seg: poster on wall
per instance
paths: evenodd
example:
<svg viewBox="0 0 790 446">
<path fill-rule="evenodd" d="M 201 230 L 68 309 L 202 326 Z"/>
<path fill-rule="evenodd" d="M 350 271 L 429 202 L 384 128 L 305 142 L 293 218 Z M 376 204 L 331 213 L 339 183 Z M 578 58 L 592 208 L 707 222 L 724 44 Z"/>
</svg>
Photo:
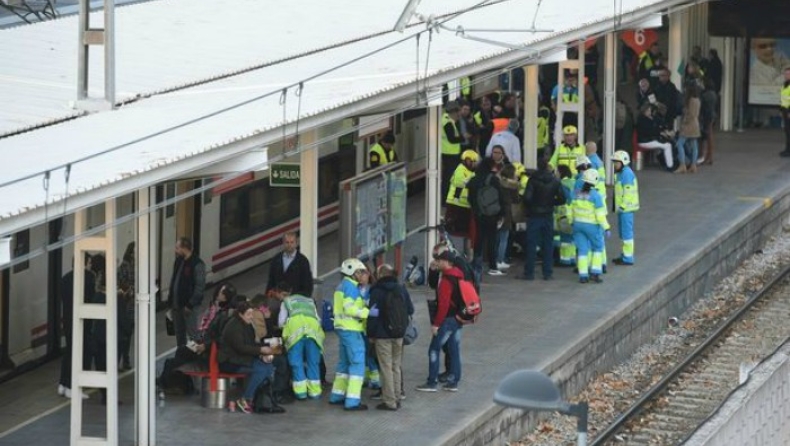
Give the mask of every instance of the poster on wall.
<svg viewBox="0 0 790 446">
<path fill-rule="evenodd" d="M 759 105 L 778 106 L 780 102 L 780 91 L 784 83 L 783 69 L 790 66 L 790 39 L 782 39 L 766 37 L 756 37 L 749 40 L 749 67 L 748 100 L 749 105 Z"/>
</svg>

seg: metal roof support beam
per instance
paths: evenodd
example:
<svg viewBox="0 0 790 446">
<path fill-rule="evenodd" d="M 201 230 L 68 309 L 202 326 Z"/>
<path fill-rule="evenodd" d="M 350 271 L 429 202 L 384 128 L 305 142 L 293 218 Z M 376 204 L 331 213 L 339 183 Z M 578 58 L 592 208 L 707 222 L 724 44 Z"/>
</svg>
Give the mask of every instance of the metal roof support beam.
<svg viewBox="0 0 790 446">
<path fill-rule="evenodd" d="M 539 65 L 533 64 L 524 67 L 525 75 L 524 79 L 526 84 L 523 86 L 524 96 L 524 116 L 523 129 L 524 141 L 523 154 L 524 166 L 531 169 L 537 168 L 538 133 L 537 129 L 538 119 L 538 101 L 540 91 L 539 82 Z"/>
<path fill-rule="evenodd" d="M 609 185 L 613 184 L 614 175 L 612 159 L 613 152 L 618 149 L 616 146 L 616 112 L 617 58 L 617 32 L 611 32 L 605 35 L 604 68 L 604 107 L 603 134 L 604 138 L 603 149 L 606 178 L 606 184 Z"/>
<path fill-rule="evenodd" d="M 139 446 L 154 446 L 156 442 L 155 398 L 156 350 L 156 341 L 155 306 L 153 301 L 156 291 L 155 279 L 157 275 L 157 221 L 158 211 L 145 212 L 156 200 L 156 186 L 139 189 L 136 194 L 137 209 L 144 213 L 137 218 L 136 239 L 135 282 L 135 319 L 136 323 L 135 356 L 136 365 L 135 372 L 135 444 Z"/>
<path fill-rule="evenodd" d="M 78 74 L 77 97 L 79 108 L 88 109 L 110 109 L 114 107 L 115 101 L 115 41 L 114 0 L 104 0 L 104 28 L 90 28 L 90 0 L 79 0 L 78 61 Z M 90 46 L 104 46 L 104 103 L 97 104 L 89 101 L 90 67 L 89 60 Z"/>
<path fill-rule="evenodd" d="M 318 186 L 318 163 L 320 151 L 318 146 L 303 150 L 300 154 L 300 220 L 299 224 L 300 232 L 300 250 L 309 260 L 314 278 L 317 277 L 318 257 L 318 197 L 319 193 Z M 315 142 L 316 138 L 316 130 L 312 130 L 298 136 L 299 143 L 308 144 Z"/>
<path fill-rule="evenodd" d="M 435 98 L 428 103 L 427 144 L 426 187 L 427 192 L 426 211 L 427 226 L 434 229 L 439 223 L 442 204 L 441 189 L 441 166 L 440 151 L 441 143 L 440 139 L 442 106 L 441 90 L 433 90 L 428 93 L 429 97 Z M 437 231 L 431 230 L 426 232 L 426 263 L 432 258 L 432 250 L 438 240 Z"/>
<path fill-rule="evenodd" d="M 724 131 L 733 131 L 733 123 L 735 99 L 735 75 L 736 63 L 725 63 L 723 71 L 721 90 L 721 110 L 720 117 L 721 129 Z M 721 52 L 721 60 L 728 61 L 736 61 L 735 44 L 735 37 L 723 37 L 723 49 Z"/>
<path fill-rule="evenodd" d="M 93 243 L 86 243 L 86 240 L 94 240 L 99 237 L 77 240 L 74 247 L 74 262 L 72 366 L 72 383 L 70 441 L 71 446 L 94 445 L 116 446 L 119 442 L 118 427 L 118 360 L 117 323 L 116 242 L 116 230 L 113 224 L 116 218 L 116 201 L 114 197 L 105 201 L 105 218 L 106 228 L 103 236 L 104 244 L 99 251 L 105 256 L 104 280 L 97 276 L 96 286 L 103 281 L 106 299 L 104 304 L 90 303 L 84 301 L 85 267 L 84 256 L 98 246 Z M 106 438 L 101 438 L 83 436 L 83 406 L 82 396 L 84 389 L 100 387 L 106 396 Z M 106 333 L 105 357 L 106 363 L 106 371 L 89 371 L 83 369 L 84 334 L 89 322 L 95 323 L 101 320 L 105 321 Z M 83 209 L 75 214 L 75 234 L 86 231 L 87 210 Z"/>
</svg>

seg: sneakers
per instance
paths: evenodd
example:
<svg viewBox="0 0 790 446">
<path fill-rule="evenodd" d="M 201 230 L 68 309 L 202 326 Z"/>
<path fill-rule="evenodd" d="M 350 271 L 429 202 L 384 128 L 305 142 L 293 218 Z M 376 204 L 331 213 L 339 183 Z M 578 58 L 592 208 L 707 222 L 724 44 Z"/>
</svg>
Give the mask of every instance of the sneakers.
<svg viewBox="0 0 790 446">
<path fill-rule="evenodd" d="M 438 382 L 441 383 L 446 383 L 451 375 L 450 372 L 443 372 L 438 375 Z"/>
<path fill-rule="evenodd" d="M 406 399 L 406 396 L 405 391 L 401 391 L 400 395 L 399 400 L 402 401 Z"/>
<path fill-rule="evenodd" d="M 245 399 L 241 398 L 236 401 L 236 405 L 237 409 L 244 413 L 248 414 L 252 413 L 252 407 L 250 403 Z"/>
<path fill-rule="evenodd" d="M 416 389 L 415 390 L 423 392 L 437 392 L 437 385 L 435 384 L 430 384 L 426 383 L 426 384 L 416 387 Z"/>
<path fill-rule="evenodd" d="M 62 385 L 58 385 L 58 395 L 62 396 L 66 398 L 70 398 L 72 397 L 72 393 L 71 389 Z M 82 395 L 82 399 L 89 399 L 89 395 L 83 392 Z"/>
<path fill-rule="evenodd" d="M 497 269 L 500 270 L 500 271 L 509 269 L 511 266 L 511 265 L 505 262 L 497 262 Z"/>
<path fill-rule="evenodd" d="M 505 273 L 497 269 L 489 269 L 488 274 L 488 275 L 495 276 L 501 276 L 505 275 Z"/>
<path fill-rule="evenodd" d="M 457 383 L 448 383 L 443 386 L 443 390 L 445 391 L 452 392 L 456 392 L 458 391 L 458 387 Z"/>
<path fill-rule="evenodd" d="M 382 390 L 377 391 L 379 392 L 374 393 L 371 397 L 371 399 L 376 400 L 381 400 L 382 398 Z"/>
</svg>

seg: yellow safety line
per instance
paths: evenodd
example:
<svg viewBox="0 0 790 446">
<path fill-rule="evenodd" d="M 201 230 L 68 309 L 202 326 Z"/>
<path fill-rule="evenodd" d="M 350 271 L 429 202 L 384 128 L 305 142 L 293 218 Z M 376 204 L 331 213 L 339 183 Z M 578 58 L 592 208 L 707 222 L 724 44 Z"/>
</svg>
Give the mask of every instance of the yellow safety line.
<svg viewBox="0 0 790 446">
<path fill-rule="evenodd" d="M 763 204 L 764 208 L 769 208 L 772 206 L 773 202 L 771 198 L 769 197 L 756 197 L 746 196 L 745 196 L 738 197 L 738 200 L 747 201 L 761 201 Z"/>
</svg>

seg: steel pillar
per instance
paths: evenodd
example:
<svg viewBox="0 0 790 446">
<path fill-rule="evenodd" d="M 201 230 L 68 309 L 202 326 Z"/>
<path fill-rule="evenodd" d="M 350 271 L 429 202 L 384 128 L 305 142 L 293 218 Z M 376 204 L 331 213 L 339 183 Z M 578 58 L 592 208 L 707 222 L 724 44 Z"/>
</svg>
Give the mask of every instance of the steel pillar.
<svg viewBox="0 0 790 446">
<path fill-rule="evenodd" d="M 135 285 L 136 299 L 135 315 L 136 321 L 135 360 L 136 364 L 135 371 L 135 426 L 136 446 L 151 446 L 155 444 L 155 361 L 156 353 L 155 349 L 156 333 L 154 296 L 157 290 L 155 286 L 157 250 L 156 240 L 157 222 L 157 211 L 150 211 L 151 205 L 155 203 L 156 191 L 155 187 L 140 189 L 137 193 L 137 209 L 141 214 L 137 220 L 136 255 L 136 281 Z"/>
<path fill-rule="evenodd" d="M 607 185 L 613 184 L 614 175 L 613 164 L 611 159 L 615 150 L 617 150 L 615 137 L 616 133 L 616 96 L 617 74 L 617 32 L 611 32 L 605 35 L 604 70 L 604 130 L 603 150 Z"/>
<path fill-rule="evenodd" d="M 80 210 L 75 215 L 75 234 L 78 238 L 74 245 L 74 292 L 72 374 L 72 388 L 70 442 L 71 446 L 96 445 L 118 445 L 118 369 L 117 314 L 116 231 L 114 225 L 116 213 L 115 199 L 110 199 L 105 202 L 105 228 L 104 235 L 79 238 L 80 234 L 86 231 L 86 210 Z M 82 362 L 84 348 L 83 339 L 85 324 L 89 320 L 106 320 L 106 371 L 85 371 Z M 83 436 L 83 411 L 82 394 L 85 388 L 95 388 L 106 389 L 106 438 Z M 106 304 L 86 303 L 83 298 L 84 292 L 85 272 L 83 258 L 89 252 L 104 254 L 106 259 L 105 272 Z"/>
<path fill-rule="evenodd" d="M 733 121 L 735 106 L 736 64 L 731 61 L 736 61 L 735 46 L 735 38 L 731 37 L 723 37 L 723 50 L 721 53 L 720 58 L 724 61 L 723 66 L 723 71 L 720 102 L 721 106 L 719 119 L 722 131 L 733 131 Z"/>
<path fill-rule="evenodd" d="M 79 9 L 78 52 L 78 71 L 77 100 L 86 108 L 96 108 L 85 105 L 89 97 L 89 76 L 90 78 L 89 50 L 91 45 L 100 45 L 104 47 L 104 99 L 106 103 L 101 105 L 100 108 L 113 108 L 115 103 L 115 41 L 114 0 L 104 0 L 104 28 L 90 28 L 90 0 L 79 0 Z"/>
<path fill-rule="evenodd" d="M 427 198 L 426 203 L 426 209 L 427 227 L 434 228 L 439 222 L 441 211 L 441 182 L 440 131 L 441 122 L 440 118 L 442 111 L 441 91 L 433 90 L 428 93 L 428 120 L 427 129 L 428 135 L 426 181 Z M 426 255 L 426 264 L 432 259 L 432 250 L 438 239 L 436 230 L 428 230 L 427 234 Z"/>
<path fill-rule="evenodd" d="M 539 65 L 535 64 L 524 67 L 525 75 L 524 79 L 525 83 L 523 87 L 524 95 L 524 116 L 523 129 L 524 141 L 523 154 L 524 166 L 531 169 L 537 168 L 538 133 L 537 132 L 538 105 L 540 89 L 538 80 L 539 76 Z"/>
<path fill-rule="evenodd" d="M 312 267 L 314 276 L 317 276 L 318 236 L 318 168 L 319 146 L 300 152 L 300 252 L 306 256 Z M 300 138 L 300 144 L 308 144 L 315 140 L 315 131 L 311 131 Z"/>
</svg>

